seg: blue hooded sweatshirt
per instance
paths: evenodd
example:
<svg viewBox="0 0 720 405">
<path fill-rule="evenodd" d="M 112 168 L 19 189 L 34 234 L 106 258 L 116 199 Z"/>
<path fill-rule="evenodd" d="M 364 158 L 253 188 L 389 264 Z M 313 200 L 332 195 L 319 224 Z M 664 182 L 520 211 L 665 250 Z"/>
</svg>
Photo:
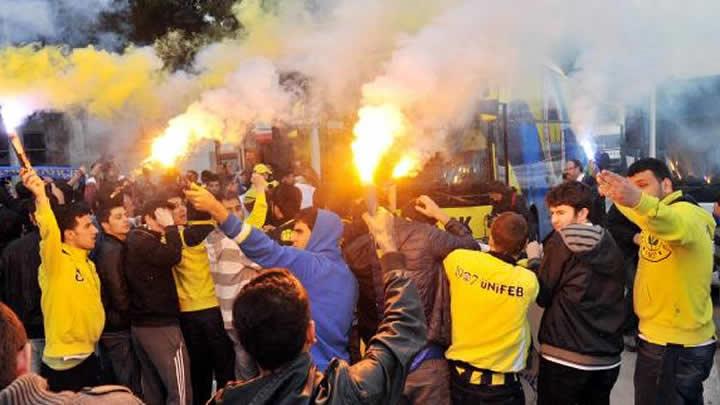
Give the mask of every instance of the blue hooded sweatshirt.
<svg viewBox="0 0 720 405">
<path fill-rule="evenodd" d="M 305 250 L 280 245 L 261 231 L 241 222 L 237 217 L 231 215 L 220 227 L 227 236 L 235 240 L 248 258 L 264 268 L 286 268 L 297 277 L 308 293 L 312 318 L 315 322 L 317 342 L 311 349 L 312 358 L 319 369 L 324 372 L 333 356 L 349 361 L 348 345 L 350 329 L 353 321 L 355 307 L 358 297 L 358 282 L 344 261 L 338 244 L 343 231 L 343 226 L 339 217 L 330 211 L 318 210 L 316 222 L 312 230 L 309 242 Z"/>
</svg>

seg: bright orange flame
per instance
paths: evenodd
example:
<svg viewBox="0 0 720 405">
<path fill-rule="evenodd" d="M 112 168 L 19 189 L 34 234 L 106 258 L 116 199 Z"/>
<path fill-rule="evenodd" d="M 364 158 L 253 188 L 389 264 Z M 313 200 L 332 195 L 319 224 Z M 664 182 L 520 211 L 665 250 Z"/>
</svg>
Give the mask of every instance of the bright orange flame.
<svg viewBox="0 0 720 405">
<path fill-rule="evenodd" d="M 365 184 L 372 184 L 375 172 L 384 154 L 390 149 L 396 137 L 401 136 L 406 130 L 406 121 L 404 115 L 395 107 L 388 105 L 381 106 L 370 106 L 361 108 L 358 113 L 359 118 L 353 130 L 355 140 L 352 145 L 354 160 L 359 172 L 361 181 Z"/>
<path fill-rule="evenodd" d="M 174 118 L 169 121 L 168 126 L 160 136 L 153 140 L 151 151 L 151 155 L 146 162 L 151 162 L 158 163 L 166 167 L 171 167 L 188 154 L 193 146 L 202 139 L 219 139 L 222 133 L 223 124 L 220 119 L 200 108 L 192 106 L 185 113 Z"/>
<path fill-rule="evenodd" d="M 166 167 L 171 167 L 182 157 L 187 153 L 190 143 L 191 133 L 178 127 L 167 127 L 165 132 L 153 141 L 151 152 L 150 161 L 158 163 Z"/>
<path fill-rule="evenodd" d="M 419 167 L 419 160 L 417 157 L 410 155 L 405 155 L 395 166 L 393 172 L 392 177 L 396 179 L 415 175 Z"/>
</svg>

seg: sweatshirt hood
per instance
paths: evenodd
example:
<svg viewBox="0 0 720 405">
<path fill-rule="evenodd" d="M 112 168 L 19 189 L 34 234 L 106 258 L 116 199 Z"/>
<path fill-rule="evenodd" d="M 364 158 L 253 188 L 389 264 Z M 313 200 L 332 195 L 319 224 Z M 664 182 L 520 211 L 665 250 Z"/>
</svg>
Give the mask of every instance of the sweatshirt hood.
<svg viewBox="0 0 720 405">
<path fill-rule="evenodd" d="M 319 209 L 316 221 L 312 231 L 310 239 L 307 246 L 307 250 L 314 253 L 328 255 L 341 255 L 339 246 L 339 242 L 343 232 L 343 224 L 339 217 L 335 214 L 327 210 Z"/>
<path fill-rule="evenodd" d="M 614 254 L 617 250 L 613 248 L 615 244 L 609 233 L 602 226 L 587 224 L 572 224 L 562 229 L 559 233 L 564 243 L 568 249 L 582 260 L 592 265 L 597 269 L 614 269 L 612 265 L 617 259 Z"/>
</svg>

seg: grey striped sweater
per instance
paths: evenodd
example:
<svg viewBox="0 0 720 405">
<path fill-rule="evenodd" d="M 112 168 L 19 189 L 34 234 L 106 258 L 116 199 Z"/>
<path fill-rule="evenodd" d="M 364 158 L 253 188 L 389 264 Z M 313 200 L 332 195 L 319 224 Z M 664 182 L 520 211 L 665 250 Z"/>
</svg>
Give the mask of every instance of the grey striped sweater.
<svg viewBox="0 0 720 405">
<path fill-rule="evenodd" d="M 215 285 L 215 289 L 226 330 L 232 329 L 232 309 L 235 298 L 242 287 L 258 274 L 261 268 L 245 256 L 236 242 L 229 238 L 219 229 L 215 229 L 208 235 L 206 242 L 211 274 Z"/>
</svg>

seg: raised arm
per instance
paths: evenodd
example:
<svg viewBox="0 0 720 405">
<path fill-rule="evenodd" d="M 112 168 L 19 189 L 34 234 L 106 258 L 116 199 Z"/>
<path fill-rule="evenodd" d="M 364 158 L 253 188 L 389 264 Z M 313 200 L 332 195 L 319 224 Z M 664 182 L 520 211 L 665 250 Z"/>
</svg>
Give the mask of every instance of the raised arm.
<svg viewBox="0 0 720 405">
<path fill-rule="evenodd" d="M 62 247 L 62 240 L 60 230 L 56 219 L 51 207 L 45 191 L 45 185 L 41 178 L 32 170 L 22 169 L 21 175 L 24 185 L 34 194 L 36 201 L 36 208 L 35 216 L 40 233 L 40 255 L 44 271 L 53 272 L 59 269 L 59 263 L 61 263 Z"/>
</svg>

